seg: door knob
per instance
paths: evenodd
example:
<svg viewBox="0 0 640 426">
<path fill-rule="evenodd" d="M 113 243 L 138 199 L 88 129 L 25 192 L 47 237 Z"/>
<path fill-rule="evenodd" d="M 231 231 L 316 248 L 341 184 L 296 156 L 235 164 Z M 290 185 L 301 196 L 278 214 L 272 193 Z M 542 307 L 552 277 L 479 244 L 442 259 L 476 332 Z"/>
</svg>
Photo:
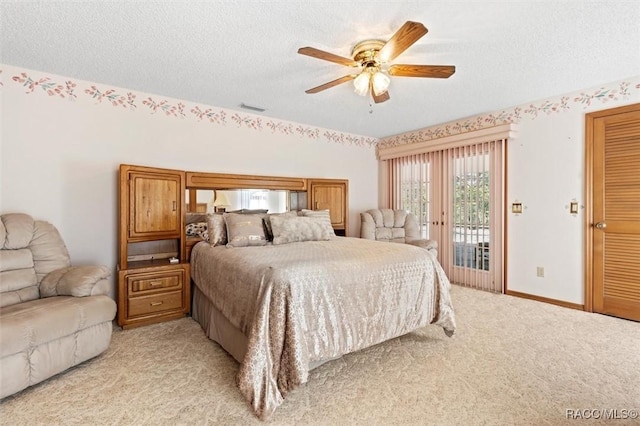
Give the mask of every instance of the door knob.
<svg viewBox="0 0 640 426">
<path fill-rule="evenodd" d="M 595 226 L 596 228 L 601 230 L 605 229 L 607 225 L 606 224 L 605 222 L 599 222 L 595 224 Z"/>
</svg>

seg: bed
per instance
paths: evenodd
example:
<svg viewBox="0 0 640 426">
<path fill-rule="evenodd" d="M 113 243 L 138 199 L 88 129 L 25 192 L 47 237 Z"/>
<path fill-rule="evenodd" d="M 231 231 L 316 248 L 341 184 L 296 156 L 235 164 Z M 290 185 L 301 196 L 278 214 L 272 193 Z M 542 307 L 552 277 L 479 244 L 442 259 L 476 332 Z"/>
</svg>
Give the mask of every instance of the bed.
<svg viewBox="0 0 640 426">
<path fill-rule="evenodd" d="M 191 255 L 192 278 L 194 282 L 193 318 L 200 323 L 207 336 L 218 343 L 240 363 L 236 379 L 238 387 L 259 418 L 267 419 L 282 402 L 289 392 L 307 381 L 309 371 L 325 362 L 402 335 L 430 324 L 441 326 L 449 337 L 455 332 L 455 319 L 449 291 L 450 284 L 441 266 L 430 252 L 415 246 L 345 237 L 332 237 L 328 240 L 296 242 L 235 248 L 201 242 L 194 246 Z"/>
</svg>

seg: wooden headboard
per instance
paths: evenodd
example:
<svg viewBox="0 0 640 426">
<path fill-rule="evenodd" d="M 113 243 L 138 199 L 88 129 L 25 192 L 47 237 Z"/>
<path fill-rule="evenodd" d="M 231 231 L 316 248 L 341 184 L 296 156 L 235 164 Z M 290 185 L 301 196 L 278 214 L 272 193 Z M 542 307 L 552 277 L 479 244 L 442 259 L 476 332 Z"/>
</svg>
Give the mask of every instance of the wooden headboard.
<svg viewBox="0 0 640 426">
<path fill-rule="evenodd" d="M 271 176 L 194 172 L 186 171 L 185 176 L 185 185 L 189 195 L 189 201 L 186 211 L 193 212 L 199 212 L 200 205 L 204 205 L 204 211 L 206 211 L 206 203 L 197 203 L 196 192 L 198 190 L 266 189 L 271 190 L 286 190 L 299 193 L 305 193 L 306 197 L 300 198 L 307 204 L 294 206 L 298 209 L 306 208 L 318 210 L 329 209 L 332 223 L 337 235 L 348 235 L 348 180 L 340 179 L 325 179 Z M 187 238 L 187 260 L 191 249 L 195 242 Z"/>
<path fill-rule="evenodd" d="M 185 175 L 186 187 L 190 192 L 190 200 L 195 198 L 195 191 L 199 189 L 206 190 L 255 189 L 287 190 L 297 192 L 307 192 L 306 205 L 297 207 L 318 210 L 326 209 L 330 210 L 332 224 L 338 233 L 344 235 L 348 235 L 348 179 L 327 179 L 269 176 L 196 172 L 186 171 Z"/>
</svg>

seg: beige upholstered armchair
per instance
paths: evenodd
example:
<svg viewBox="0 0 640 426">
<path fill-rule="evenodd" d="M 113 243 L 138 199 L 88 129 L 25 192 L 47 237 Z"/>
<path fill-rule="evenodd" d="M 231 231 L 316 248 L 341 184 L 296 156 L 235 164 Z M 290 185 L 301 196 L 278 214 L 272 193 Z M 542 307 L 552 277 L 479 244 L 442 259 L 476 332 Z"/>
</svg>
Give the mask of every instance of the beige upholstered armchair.
<svg viewBox="0 0 640 426">
<path fill-rule="evenodd" d="M 365 212 L 361 213 L 361 238 L 382 241 L 412 244 L 426 249 L 431 251 L 437 256 L 437 241 L 421 238 L 420 232 L 416 218 L 413 214 L 404 210 L 380 209 L 372 209 Z"/>
<path fill-rule="evenodd" d="M 71 367 L 96 356 L 108 348 L 112 333 L 112 324 L 116 311 L 116 304 L 109 296 L 111 270 L 104 266 L 71 266 L 68 250 L 56 228 L 48 222 L 34 220 L 30 215 L 14 213 L 0 215 L 0 399 L 44 380 Z"/>
</svg>

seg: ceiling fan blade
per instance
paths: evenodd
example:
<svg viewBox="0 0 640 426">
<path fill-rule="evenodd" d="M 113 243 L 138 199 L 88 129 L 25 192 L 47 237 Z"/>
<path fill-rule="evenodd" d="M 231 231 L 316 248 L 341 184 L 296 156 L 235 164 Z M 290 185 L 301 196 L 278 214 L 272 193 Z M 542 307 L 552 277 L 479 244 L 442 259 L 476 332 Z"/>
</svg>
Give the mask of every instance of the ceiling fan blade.
<svg viewBox="0 0 640 426">
<path fill-rule="evenodd" d="M 411 21 L 407 21 L 385 44 L 380 50 L 378 56 L 379 60 L 383 62 L 388 62 L 393 60 L 429 31 L 420 23 Z"/>
<path fill-rule="evenodd" d="M 317 93 L 343 83 L 354 79 L 358 75 L 348 75 L 326 83 L 321 85 L 305 91 L 306 93 L 311 94 Z"/>
<path fill-rule="evenodd" d="M 336 63 L 343 65 L 357 67 L 359 64 L 352 59 L 340 56 L 324 51 L 311 47 L 303 47 L 298 49 L 298 53 L 304 55 Z"/>
<path fill-rule="evenodd" d="M 386 91 L 380 95 L 376 95 L 375 92 L 371 91 L 371 93 L 375 103 L 381 103 L 386 101 L 390 99 L 390 96 L 388 91 Z"/>
<path fill-rule="evenodd" d="M 413 77 L 444 78 L 448 78 L 455 73 L 455 66 L 445 65 L 417 65 L 397 64 L 389 67 L 388 72 L 390 76 Z"/>
</svg>

